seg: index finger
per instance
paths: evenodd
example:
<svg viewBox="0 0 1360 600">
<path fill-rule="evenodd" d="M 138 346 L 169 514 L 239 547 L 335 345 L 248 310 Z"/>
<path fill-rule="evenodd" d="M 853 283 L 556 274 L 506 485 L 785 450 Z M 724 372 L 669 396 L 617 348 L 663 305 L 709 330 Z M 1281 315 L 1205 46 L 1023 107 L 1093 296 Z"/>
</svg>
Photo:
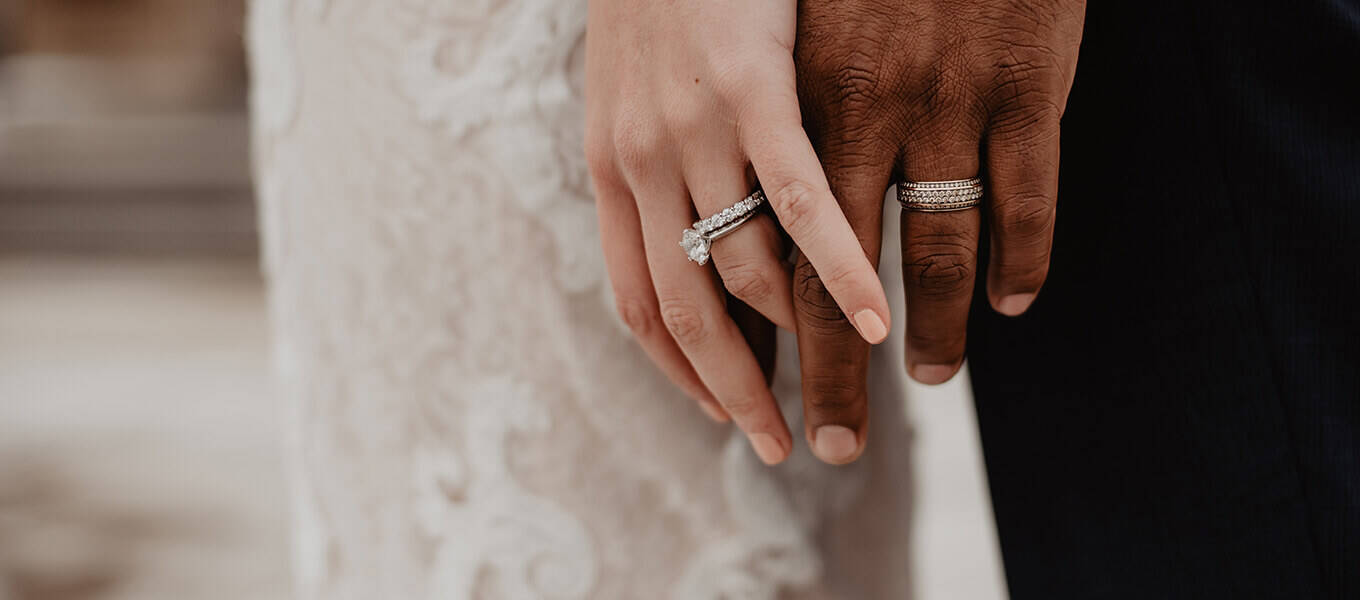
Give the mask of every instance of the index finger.
<svg viewBox="0 0 1360 600">
<path fill-rule="evenodd" d="M 788 86 L 757 86 L 761 93 L 753 94 L 739 114 L 739 130 L 744 150 L 750 160 L 769 202 L 781 224 L 815 270 L 821 283 L 861 336 L 873 345 L 882 342 L 888 335 L 890 320 L 886 296 L 875 269 L 829 186 L 820 162 L 804 129 L 796 92 L 790 75 Z"/>
</svg>

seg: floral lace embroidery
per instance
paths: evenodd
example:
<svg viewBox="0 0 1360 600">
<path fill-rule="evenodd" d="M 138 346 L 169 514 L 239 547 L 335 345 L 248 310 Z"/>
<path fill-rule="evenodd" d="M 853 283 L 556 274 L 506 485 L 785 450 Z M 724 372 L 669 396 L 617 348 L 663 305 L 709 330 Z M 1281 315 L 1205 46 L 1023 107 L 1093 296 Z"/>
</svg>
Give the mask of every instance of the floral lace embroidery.
<svg viewBox="0 0 1360 600">
<path fill-rule="evenodd" d="M 255 151 L 262 228 L 282 390 L 294 408 L 297 572 L 301 598 L 417 598 L 774 598 L 811 591 L 827 577 L 817 533 L 859 496 L 871 459 L 851 469 L 830 469 L 806 455 L 784 470 L 762 468 L 737 433 L 720 437 L 629 342 L 610 305 L 582 148 L 584 0 L 252 0 L 250 15 Z M 511 459 L 525 439 L 575 453 L 589 464 L 540 464 L 528 470 Z M 634 504 L 617 502 L 632 490 L 658 489 L 657 497 Z M 785 362 L 781 378 L 796 383 L 796 361 Z M 581 480 L 553 480 L 551 469 L 566 469 Z M 612 501 L 604 506 L 592 499 L 595 488 Z M 845 498 L 822 497 L 830 489 L 845 490 Z"/>
</svg>

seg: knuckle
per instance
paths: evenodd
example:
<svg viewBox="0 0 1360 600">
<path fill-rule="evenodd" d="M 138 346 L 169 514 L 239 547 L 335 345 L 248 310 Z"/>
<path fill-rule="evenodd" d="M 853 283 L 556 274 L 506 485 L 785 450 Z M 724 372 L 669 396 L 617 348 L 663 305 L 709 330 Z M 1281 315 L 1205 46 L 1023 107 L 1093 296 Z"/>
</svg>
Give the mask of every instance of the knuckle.
<svg viewBox="0 0 1360 600">
<path fill-rule="evenodd" d="M 988 101 L 995 116 L 992 126 L 994 133 L 1004 134 L 1022 132 L 1038 133 L 1056 129 L 1061 119 L 1066 91 L 1066 78 L 1051 51 L 1034 48 L 1012 48 L 996 62 L 995 76 Z"/>
<path fill-rule="evenodd" d="M 843 415 L 860 411 L 866 399 L 866 391 L 864 385 L 859 385 L 847 374 L 835 375 L 805 375 L 803 384 L 806 403 L 813 409 L 821 414 Z"/>
<path fill-rule="evenodd" d="M 621 119 L 617 122 L 612 136 L 613 148 L 620 164 L 627 172 L 638 172 L 646 170 L 660 157 L 663 146 L 661 134 L 654 122 L 649 120 L 630 116 Z"/>
<path fill-rule="evenodd" d="M 736 51 L 722 55 L 725 58 L 713 58 L 708 70 L 714 74 L 713 90 L 718 97 L 738 104 L 749 97 L 753 82 L 769 80 L 769 67 L 767 63 L 757 59 L 755 54 L 749 52 Z"/>
<path fill-rule="evenodd" d="M 676 342 L 684 346 L 696 346 L 701 344 L 709 337 L 709 328 L 702 310 L 688 301 L 671 299 L 662 301 L 660 305 L 660 318 L 664 325 Z"/>
<path fill-rule="evenodd" d="M 831 335 L 853 332 L 853 327 L 843 313 L 810 263 L 803 260 L 795 270 L 794 279 L 795 308 L 800 317 L 800 323 L 816 334 Z"/>
<path fill-rule="evenodd" d="M 877 43 L 863 38 L 861 34 L 842 34 L 853 37 L 844 43 L 832 44 L 816 44 L 798 43 L 795 55 L 800 80 L 813 88 L 815 94 L 842 110 L 853 112 L 863 111 L 874 105 L 883 94 L 880 78 L 882 67 L 879 57 L 862 49 L 878 47 Z"/>
<path fill-rule="evenodd" d="M 1004 291 L 1037 291 L 1043 284 L 1048 275 L 1051 247 L 1047 242 L 1027 245 L 1018 244 L 1011 240 L 998 237 L 996 249 L 993 253 L 993 263 L 989 268 L 995 270 L 995 278 Z"/>
<path fill-rule="evenodd" d="M 946 114 L 958 111 L 960 107 L 966 105 L 971 95 L 967 81 L 942 64 L 933 70 L 928 83 L 920 97 L 921 105 L 929 114 Z"/>
<path fill-rule="evenodd" d="M 953 298 L 967 293 L 972 281 L 972 270 L 954 256 L 942 256 L 935 255 L 912 265 L 912 278 L 916 288 L 921 295 L 927 297 Z"/>
<path fill-rule="evenodd" d="M 774 290 L 772 279 L 767 272 L 755 267 L 747 265 L 736 265 L 720 271 L 726 289 L 738 298 L 751 305 L 761 304 L 773 296 Z"/>
<path fill-rule="evenodd" d="M 952 298 L 969 293 L 975 273 L 976 251 L 964 238 L 963 234 L 936 234 L 914 243 L 913 253 L 905 267 L 906 273 L 918 293 L 925 297 Z"/>
<path fill-rule="evenodd" d="M 728 47 L 726 51 L 713 54 L 706 67 L 712 78 L 712 91 L 720 107 L 734 109 L 739 113 L 764 103 L 771 94 L 797 94 L 793 80 L 786 81 L 779 72 L 770 66 L 788 58 L 786 53 L 763 43 L 739 42 Z"/>
<path fill-rule="evenodd" d="M 616 308 L 620 318 L 628 329 L 638 338 L 649 338 L 661 330 L 661 325 L 659 313 L 646 303 L 635 299 L 617 296 L 615 300 Z"/>
<path fill-rule="evenodd" d="M 812 186 L 799 179 L 790 179 L 781 183 L 772 191 L 768 193 L 769 202 L 776 213 L 782 226 L 795 238 L 802 237 L 812 225 L 812 218 L 815 213 L 819 195 Z"/>
<path fill-rule="evenodd" d="M 751 395 L 731 396 L 729 397 L 724 395 L 717 398 L 720 405 L 734 418 L 741 419 L 752 416 L 758 413 L 760 408 L 755 396 Z"/>
<path fill-rule="evenodd" d="M 917 116 L 915 120 L 917 129 L 929 129 L 929 131 L 917 131 L 916 135 L 949 136 L 980 128 L 983 111 L 972 84 L 952 67 L 946 64 L 930 66 L 929 75 L 914 95 L 914 105 Z"/>
<path fill-rule="evenodd" d="M 843 109 L 855 113 L 867 110 L 874 105 L 881 93 L 879 89 L 879 83 L 874 70 L 867 65 L 859 64 L 852 60 L 842 65 L 831 78 L 833 97 Z"/>
<path fill-rule="evenodd" d="M 1056 99 L 1049 97 L 1029 97 L 1016 100 L 1013 105 L 1004 106 L 997 110 L 990 125 L 990 133 L 994 138 L 1007 139 L 1018 139 L 1034 141 L 1043 141 L 1050 137 L 1057 136 L 1060 129 L 1062 108 Z"/>
<path fill-rule="evenodd" d="M 1063 60 L 1056 51 L 1042 44 L 1012 44 L 994 60 L 994 84 L 1000 94 L 998 98 L 1003 100 L 1033 94 L 1062 96 L 1066 85 L 1066 79 L 1062 66 Z"/>
<path fill-rule="evenodd" d="M 683 138 L 690 134 L 701 131 L 712 122 L 714 111 L 703 102 L 692 98 L 675 99 L 669 103 L 665 112 L 665 120 L 667 128 L 679 138 Z"/>
<path fill-rule="evenodd" d="M 613 150 L 607 137 L 591 130 L 585 137 L 584 150 L 588 168 L 592 176 L 597 180 L 613 179 L 615 169 Z"/>
<path fill-rule="evenodd" d="M 959 336 L 940 330 L 931 329 L 926 331 L 913 330 L 909 326 L 907 334 L 907 346 L 926 355 L 921 358 L 926 358 L 933 363 L 954 363 L 962 358 L 964 340 Z"/>
<path fill-rule="evenodd" d="M 997 210 L 1001 235 L 1009 238 L 1015 243 L 1025 245 L 1046 244 L 1051 235 L 1055 220 L 1055 207 L 1044 197 L 1020 196 L 1000 201 Z"/>
<path fill-rule="evenodd" d="M 895 156 L 900 141 L 885 120 L 864 118 L 854 114 L 838 112 L 838 122 L 833 126 L 822 127 L 814 136 L 825 173 L 831 185 L 854 183 L 850 177 L 867 169 L 875 169 Z"/>
<path fill-rule="evenodd" d="M 1046 254 L 1037 257 L 1032 261 L 1027 261 L 1021 264 L 1002 262 L 998 265 L 998 278 L 1004 291 L 1029 292 L 1035 292 L 1041 288 L 1046 279 L 1048 270 L 1048 258 Z"/>
<path fill-rule="evenodd" d="M 841 262 L 837 262 L 829 267 L 826 275 L 821 278 L 822 283 L 830 290 L 846 289 L 851 283 L 856 271 L 852 265 Z"/>
</svg>

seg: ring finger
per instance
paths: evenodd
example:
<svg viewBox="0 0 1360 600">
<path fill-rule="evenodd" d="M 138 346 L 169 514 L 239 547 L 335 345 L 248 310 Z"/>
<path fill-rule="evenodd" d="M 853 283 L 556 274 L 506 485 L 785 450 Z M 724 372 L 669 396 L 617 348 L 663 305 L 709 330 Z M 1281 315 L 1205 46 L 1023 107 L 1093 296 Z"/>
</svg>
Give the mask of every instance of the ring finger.
<svg viewBox="0 0 1360 600">
<path fill-rule="evenodd" d="M 717 281 L 711 272 L 690 262 L 676 244 L 680 233 L 691 225 L 693 218 L 682 177 L 677 172 L 674 177 L 658 175 L 637 183 L 633 190 L 640 198 L 639 209 L 647 258 L 663 322 L 708 389 L 747 436 L 758 456 L 769 465 L 781 462 L 792 449 L 791 436 L 756 359 L 737 326 L 728 315 Z"/>
<path fill-rule="evenodd" d="M 917 381 L 927 384 L 939 384 L 951 379 L 963 363 L 966 341 L 966 328 L 976 272 L 980 222 L 978 206 L 940 213 L 903 209 L 901 214 L 903 238 L 902 255 L 907 315 L 906 355 L 908 372 Z M 912 182 L 932 182 L 968 179 L 978 176 L 979 136 L 969 135 L 938 143 L 909 143 L 904 152 L 903 179 Z"/>
<path fill-rule="evenodd" d="M 763 206 L 756 209 L 761 212 L 712 244 L 710 253 L 724 286 L 731 294 L 762 314 L 772 322 L 789 331 L 795 330 L 792 300 L 791 266 L 783 259 L 783 244 L 772 218 L 765 214 Z M 717 213 L 748 197 L 754 188 L 752 180 L 741 166 L 739 154 L 735 150 L 725 153 L 706 152 L 687 159 L 686 180 L 699 216 L 706 217 Z"/>
</svg>

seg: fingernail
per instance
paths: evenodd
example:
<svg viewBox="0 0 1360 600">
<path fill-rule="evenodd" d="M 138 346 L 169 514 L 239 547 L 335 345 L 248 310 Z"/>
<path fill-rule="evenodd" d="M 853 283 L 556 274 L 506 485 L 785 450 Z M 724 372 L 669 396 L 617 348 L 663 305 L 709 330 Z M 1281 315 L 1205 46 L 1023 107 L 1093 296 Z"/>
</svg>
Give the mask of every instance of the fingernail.
<svg viewBox="0 0 1360 600">
<path fill-rule="evenodd" d="M 929 385 L 935 385 L 943 383 L 949 380 L 955 372 L 954 365 L 944 365 L 924 364 L 922 365 L 916 365 L 912 371 L 912 377 L 918 382 Z"/>
<path fill-rule="evenodd" d="M 849 461 L 858 452 L 858 441 L 854 431 L 846 427 L 838 425 L 825 425 L 816 429 L 814 433 L 813 446 L 814 453 L 824 462 L 839 464 Z"/>
<path fill-rule="evenodd" d="M 861 334 L 866 340 L 872 344 L 876 344 L 881 342 L 888 336 L 888 330 L 883 320 L 873 311 L 869 309 L 865 309 L 858 312 L 853 315 L 853 319 Z"/>
<path fill-rule="evenodd" d="M 1024 293 L 1020 294 L 1014 294 L 1006 296 L 998 302 L 998 311 L 1007 316 L 1016 316 L 1022 314 L 1030 305 L 1035 298 L 1035 294 L 1029 293 Z"/>
<path fill-rule="evenodd" d="M 705 402 L 700 402 L 699 405 L 704 412 L 713 420 L 719 423 L 726 423 L 730 421 L 730 417 L 723 411 L 715 405 Z"/>
<path fill-rule="evenodd" d="M 753 433 L 748 436 L 750 443 L 758 457 L 767 465 L 775 465 L 782 461 L 785 457 L 785 451 L 783 447 L 772 435 L 764 433 Z"/>
</svg>

